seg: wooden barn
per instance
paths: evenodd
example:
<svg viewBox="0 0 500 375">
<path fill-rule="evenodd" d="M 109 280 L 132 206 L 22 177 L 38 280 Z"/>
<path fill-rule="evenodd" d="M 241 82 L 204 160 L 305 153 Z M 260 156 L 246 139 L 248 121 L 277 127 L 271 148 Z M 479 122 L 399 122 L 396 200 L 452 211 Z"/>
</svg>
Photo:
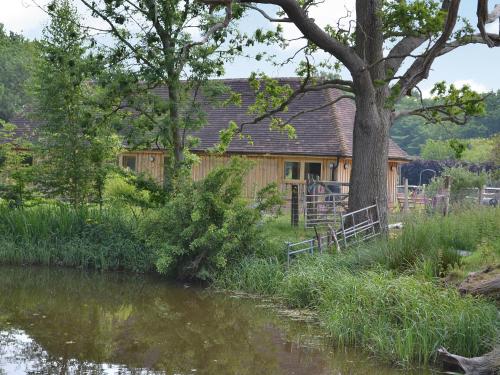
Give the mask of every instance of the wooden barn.
<svg viewBox="0 0 500 375">
<path fill-rule="evenodd" d="M 349 99 L 342 99 L 334 104 L 328 105 L 342 94 L 339 90 L 331 89 L 306 93 L 296 99 L 289 105 L 288 110 L 280 115 L 285 121 L 293 117 L 291 123 L 296 130 L 296 138 L 290 139 L 287 134 L 276 130 L 270 130 L 269 119 L 259 123 L 245 126 L 243 132 L 251 137 L 252 143 L 237 137 L 231 143 L 227 153 L 223 156 L 212 156 L 207 151 L 218 143 L 220 130 L 226 128 L 231 120 L 239 124 L 251 121 L 255 116 L 248 113 L 248 107 L 255 102 L 255 95 L 247 79 L 229 79 L 221 81 L 235 92 L 241 95 L 241 106 L 204 106 L 207 123 L 202 129 L 192 134 L 200 139 L 197 146 L 191 150 L 200 156 L 200 163 L 192 169 L 193 180 L 203 179 L 211 169 L 226 162 L 234 155 L 244 156 L 256 162 L 255 166 L 246 179 L 246 194 L 248 198 L 254 198 L 256 192 L 271 182 L 276 182 L 285 192 L 294 184 L 300 186 L 302 191 L 308 177 L 325 181 L 349 182 L 352 160 L 352 137 L 355 111 L 354 102 Z M 163 181 L 163 169 L 165 154 L 161 149 L 136 150 L 126 148 L 119 158 L 119 165 L 137 172 L 148 174 L 160 183 Z M 397 200 L 396 187 L 398 180 L 399 166 L 409 160 L 409 156 L 391 140 L 389 152 L 388 201 L 393 203 Z M 20 115 L 11 121 L 18 127 L 17 133 L 33 137 L 38 126 Z M 282 78 L 281 83 L 296 87 L 301 83 L 297 78 Z M 160 88 L 156 90 L 158 95 L 168 97 L 167 91 Z"/>
<path fill-rule="evenodd" d="M 343 99 L 329 106 L 341 94 L 340 90 L 332 89 L 306 93 L 290 104 L 287 112 L 280 114 L 285 121 L 301 112 L 305 112 L 291 121 L 296 130 L 296 139 L 290 139 L 287 134 L 269 128 L 269 120 L 257 124 L 245 125 L 243 134 L 251 136 L 252 144 L 247 140 L 238 138 L 233 140 L 225 156 L 210 156 L 207 151 L 219 141 L 219 131 L 227 127 L 230 120 L 240 124 L 253 120 L 253 116 L 247 113 L 247 107 L 255 102 L 255 96 L 246 79 L 223 80 L 227 86 L 242 96 L 242 106 L 206 107 L 207 125 L 193 134 L 200 139 L 199 145 L 191 150 L 200 156 L 201 162 L 193 168 L 192 175 L 195 180 L 202 179 L 213 168 L 226 162 L 234 155 L 244 156 L 256 162 L 255 166 L 246 179 L 246 193 L 249 198 L 254 197 L 257 191 L 273 181 L 286 191 L 293 183 L 303 187 L 308 176 L 325 181 L 349 182 L 352 162 L 352 138 L 355 109 L 354 102 L 349 99 Z M 130 150 L 120 155 L 120 165 L 141 173 L 148 173 L 160 182 L 163 180 L 163 169 L 164 155 L 161 150 L 135 151 Z M 391 140 L 389 152 L 388 202 L 396 202 L 396 188 L 399 178 L 399 166 L 409 160 L 408 155 Z M 299 79 L 281 79 L 282 83 L 297 87 Z M 159 95 L 168 94 L 160 90 Z"/>
</svg>

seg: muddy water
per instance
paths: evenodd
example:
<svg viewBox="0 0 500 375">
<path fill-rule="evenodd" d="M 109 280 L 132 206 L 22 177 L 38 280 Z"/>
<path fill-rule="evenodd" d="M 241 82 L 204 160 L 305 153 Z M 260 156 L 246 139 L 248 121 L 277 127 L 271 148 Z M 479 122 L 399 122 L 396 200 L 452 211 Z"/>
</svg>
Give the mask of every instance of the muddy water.
<svg viewBox="0 0 500 375">
<path fill-rule="evenodd" d="M 260 306 L 258 301 L 241 299 L 188 286 L 171 284 L 155 277 L 113 273 L 101 274 L 62 269 L 0 267 L 0 374 L 46 373 L 51 374 L 75 373 L 108 374 L 245 374 L 308 374 L 380 374 L 387 375 L 409 373 L 374 364 L 369 358 L 353 351 L 334 351 L 318 333 L 319 329 L 315 325 L 280 317 L 274 310 Z"/>
</svg>

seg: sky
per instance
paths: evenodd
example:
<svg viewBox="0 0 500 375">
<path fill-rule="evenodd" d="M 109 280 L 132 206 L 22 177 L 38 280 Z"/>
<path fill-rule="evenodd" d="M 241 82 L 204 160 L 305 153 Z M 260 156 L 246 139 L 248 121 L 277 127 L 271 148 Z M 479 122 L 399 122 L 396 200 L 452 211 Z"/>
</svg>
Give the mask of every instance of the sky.
<svg viewBox="0 0 500 375">
<path fill-rule="evenodd" d="M 500 48 L 489 49 L 484 45 L 473 45 L 463 47 L 437 59 L 427 80 L 419 86 L 426 95 L 434 83 L 442 80 L 459 85 L 468 84 L 474 89 L 481 92 L 493 90 L 500 90 Z M 49 0 L 0 0 L 0 23 L 4 24 L 7 30 L 21 33 L 31 39 L 41 37 L 43 28 L 48 23 L 48 17 L 39 7 L 47 4 Z M 252 71 L 260 71 L 272 76 L 295 76 L 295 64 L 291 63 L 279 68 L 264 61 L 259 62 L 244 58 L 240 58 L 226 67 L 226 78 L 237 78 L 248 77 Z M 354 0 L 326 0 L 310 14 L 319 25 L 323 26 L 329 23 L 336 23 L 338 18 L 347 15 L 354 7 Z M 258 27 L 275 27 L 257 12 L 253 12 L 240 22 L 239 28 L 244 31 L 250 32 Z M 476 1 L 464 0 L 461 7 L 461 15 L 471 20 L 475 26 L 475 7 Z M 266 47 L 266 51 L 276 54 L 280 59 L 284 60 L 300 46 L 300 42 L 293 42 L 285 52 L 277 47 Z M 286 36 L 291 38 L 299 36 L 300 32 L 292 24 L 283 24 Z M 487 26 L 488 31 L 497 32 L 499 28 L 498 21 Z M 87 16 L 87 21 L 94 25 L 98 22 Z M 348 72 L 343 72 L 344 77 L 348 78 Z M 272 8 L 265 9 L 272 12 Z"/>
</svg>

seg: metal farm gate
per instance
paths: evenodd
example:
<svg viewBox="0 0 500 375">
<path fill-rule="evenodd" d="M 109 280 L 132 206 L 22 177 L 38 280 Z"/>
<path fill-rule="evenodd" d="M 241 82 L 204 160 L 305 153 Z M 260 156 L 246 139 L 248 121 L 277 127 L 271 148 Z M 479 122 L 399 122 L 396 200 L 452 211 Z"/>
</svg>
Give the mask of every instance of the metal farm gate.
<svg viewBox="0 0 500 375">
<path fill-rule="evenodd" d="M 332 225 L 336 228 L 340 222 L 340 215 L 347 210 L 348 190 L 348 184 L 344 183 L 328 181 L 312 181 L 308 183 L 304 193 L 303 202 L 304 218 L 305 228 L 311 228 L 317 226 L 323 226 Z"/>
</svg>

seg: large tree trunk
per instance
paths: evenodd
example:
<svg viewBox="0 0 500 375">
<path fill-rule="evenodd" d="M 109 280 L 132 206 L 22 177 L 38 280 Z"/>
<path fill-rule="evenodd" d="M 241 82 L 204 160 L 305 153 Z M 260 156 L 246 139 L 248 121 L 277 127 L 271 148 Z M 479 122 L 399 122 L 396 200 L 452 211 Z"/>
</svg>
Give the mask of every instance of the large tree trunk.
<svg viewBox="0 0 500 375">
<path fill-rule="evenodd" d="M 382 230 L 386 230 L 388 225 L 387 178 L 389 134 L 391 119 L 391 112 L 386 107 L 386 99 L 390 93 L 387 83 L 385 83 L 386 75 L 384 64 L 380 63 L 383 59 L 383 24 L 380 14 L 382 0 L 357 0 L 356 5 L 356 51 L 366 64 L 361 70 L 352 72 L 355 93 L 356 111 L 353 135 L 353 164 L 351 174 L 349 196 L 349 210 L 354 211 L 378 203 Z"/>
<path fill-rule="evenodd" d="M 390 120 L 390 113 L 387 109 L 378 107 L 376 102 L 361 93 L 356 96 L 356 112 L 353 136 L 353 162 L 350 181 L 349 198 L 349 211 L 354 211 L 374 204 L 378 204 L 382 230 L 386 230 L 388 222 L 387 175 Z"/>
</svg>

